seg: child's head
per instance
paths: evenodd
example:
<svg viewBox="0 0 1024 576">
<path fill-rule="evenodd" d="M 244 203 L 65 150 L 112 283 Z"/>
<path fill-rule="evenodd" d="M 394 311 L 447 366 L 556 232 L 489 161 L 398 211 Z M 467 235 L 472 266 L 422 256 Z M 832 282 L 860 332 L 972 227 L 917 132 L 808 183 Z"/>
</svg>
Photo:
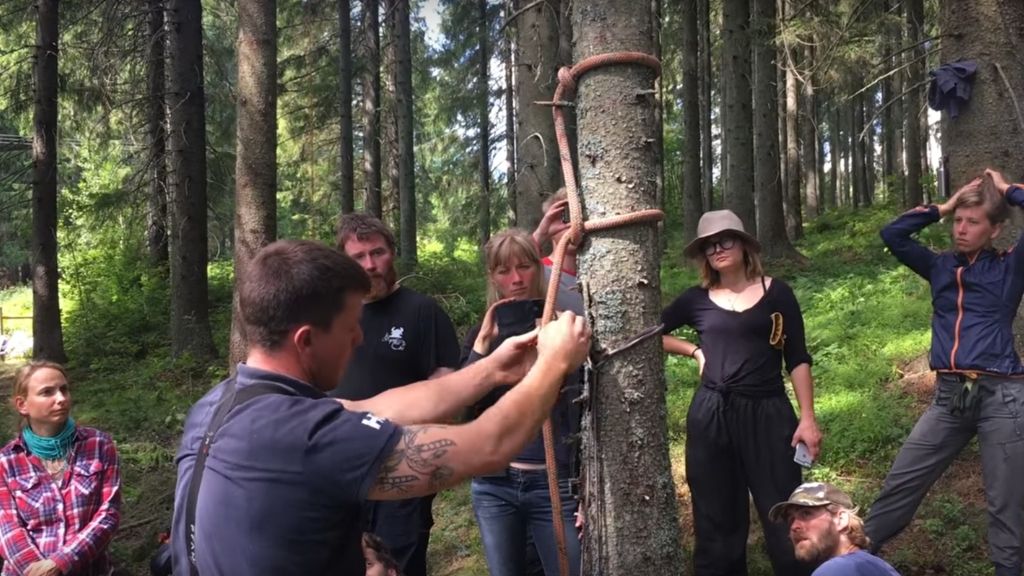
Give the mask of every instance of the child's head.
<svg viewBox="0 0 1024 576">
<path fill-rule="evenodd" d="M 365 572 L 366 576 L 402 576 L 400 567 L 395 559 L 391 557 L 384 544 L 378 536 L 368 532 L 363 534 L 362 541 L 362 546 L 365 562 L 366 571 Z"/>
</svg>

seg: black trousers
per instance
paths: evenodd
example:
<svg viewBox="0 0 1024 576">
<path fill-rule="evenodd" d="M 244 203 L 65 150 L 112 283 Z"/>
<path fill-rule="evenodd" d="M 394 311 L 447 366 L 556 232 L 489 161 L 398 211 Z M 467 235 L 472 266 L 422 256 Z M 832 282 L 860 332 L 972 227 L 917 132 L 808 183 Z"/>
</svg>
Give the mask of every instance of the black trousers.
<svg viewBox="0 0 1024 576">
<path fill-rule="evenodd" d="M 762 397 L 716 391 L 702 384 L 695 393 L 687 418 L 686 463 L 687 482 L 691 491 L 696 544 L 694 558 L 696 576 L 747 576 L 746 551 L 750 519 L 749 504 L 751 495 L 762 524 L 768 553 L 776 576 L 798 576 L 811 574 L 810 567 L 796 561 L 786 525 L 771 523 L 767 517 L 771 506 L 786 499 L 802 480 L 801 468 L 793 461 L 794 449 L 790 444 L 798 422 L 793 409 L 784 392 Z"/>
</svg>

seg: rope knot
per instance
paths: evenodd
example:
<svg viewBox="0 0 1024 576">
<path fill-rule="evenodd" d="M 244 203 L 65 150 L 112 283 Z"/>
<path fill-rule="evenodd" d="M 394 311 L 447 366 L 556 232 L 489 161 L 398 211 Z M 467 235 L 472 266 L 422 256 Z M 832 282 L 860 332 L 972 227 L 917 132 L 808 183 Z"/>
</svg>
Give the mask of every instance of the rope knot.
<svg viewBox="0 0 1024 576">
<path fill-rule="evenodd" d="M 572 98 L 575 94 L 577 86 L 576 84 L 576 80 L 570 67 L 562 67 L 558 70 L 557 77 L 559 82 L 562 86 L 565 92 L 566 99 Z"/>
</svg>

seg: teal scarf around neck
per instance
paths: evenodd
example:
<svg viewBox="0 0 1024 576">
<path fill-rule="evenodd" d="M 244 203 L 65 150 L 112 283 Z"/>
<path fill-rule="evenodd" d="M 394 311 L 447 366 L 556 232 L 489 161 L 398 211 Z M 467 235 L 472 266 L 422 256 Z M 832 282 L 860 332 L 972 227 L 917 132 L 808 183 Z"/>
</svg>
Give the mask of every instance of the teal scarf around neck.
<svg viewBox="0 0 1024 576">
<path fill-rule="evenodd" d="M 74 442 L 76 429 L 75 421 L 69 416 L 65 426 L 61 432 L 52 437 L 46 437 L 40 436 L 33 432 L 29 426 L 24 427 L 22 435 L 24 441 L 31 453 L 45 460 L 57 460 L 65 458 Z"/>
</svg>

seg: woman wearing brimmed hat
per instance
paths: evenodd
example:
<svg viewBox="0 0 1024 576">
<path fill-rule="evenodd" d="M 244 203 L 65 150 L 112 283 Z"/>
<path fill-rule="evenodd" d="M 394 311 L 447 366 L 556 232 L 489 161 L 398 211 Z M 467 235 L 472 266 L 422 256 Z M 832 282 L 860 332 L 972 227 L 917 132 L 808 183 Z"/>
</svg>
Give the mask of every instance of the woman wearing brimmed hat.
<svg viewBox="0 0 1024 576">
<path fill-rule="evenodd" d="M 793 461 L 796 444 L 805 443 L 812 459 L 817 457 L 821 435 L 814 416 L 811 358 L 806 349 L 801 311 L 791 288 L 780 280 L 763 276 L 759 242 L 745 231 L 742 221 L 728 209 L 705 213 L 699 221 L 697 237 L 687 245 L 683 253 L 698 264 L 702 283 L 683 292 L 662 313 L 664 347 L 667 352 L 697 359 L 702 383 L 695 393 L 687 416 L 686 465 L 688 485 L 691 491 L 696 543 L 694 557 L 696 575 L 746 575 L 746 546 L 749 527 L 749 499 L 752 495 L 764 529 L 768 552 L 775 574 L 788 576 L 808 573 L 807 567 L 796 562 L 786 528 L 768 521 L 768 512 L 775 503 L 784 500 L 802 482 L 800 466 Z M 783 360 L 791 378 L 800 408 L 799 422 L 784 390 Z M 691 326 L 699 337 L 699 345 L 670 335 L 681 326 Z"/>
</svg>

